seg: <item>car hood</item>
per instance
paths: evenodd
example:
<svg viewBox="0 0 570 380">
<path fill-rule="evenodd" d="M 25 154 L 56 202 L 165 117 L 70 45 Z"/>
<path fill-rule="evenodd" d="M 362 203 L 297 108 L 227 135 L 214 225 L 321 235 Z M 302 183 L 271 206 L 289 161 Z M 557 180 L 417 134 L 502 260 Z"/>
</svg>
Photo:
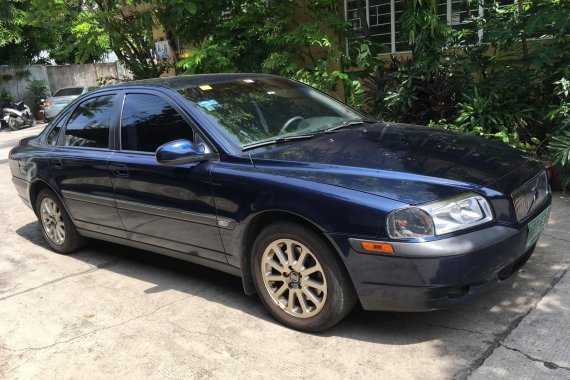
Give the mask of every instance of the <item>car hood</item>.
<svg viewBox="0 0 570 380">
<path fill-rule="evenodd" d="M 470 190 L 475 190 L 491 183 L 515 170 L 530 159 L 521 152 L 502 144 L 475 137 L 433 128 L 393 123 L 377 123 L 317 136 L 311 139 L 280 145 L 252 153 L 251 158 L 254 165 L 260 170 L 282 175 L 325 183 L 375 194 L 410 204 L 416 204 L 451 196 Z"/>
</svg>

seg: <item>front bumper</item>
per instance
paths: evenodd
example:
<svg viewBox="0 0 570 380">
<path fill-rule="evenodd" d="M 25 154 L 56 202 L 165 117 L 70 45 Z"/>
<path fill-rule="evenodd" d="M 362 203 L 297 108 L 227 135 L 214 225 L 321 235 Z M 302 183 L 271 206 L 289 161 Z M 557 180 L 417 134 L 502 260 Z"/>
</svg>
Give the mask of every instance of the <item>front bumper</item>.
<svg viewBox="0 0 570 380">
<path fill-rule="evenodd" d="M 473 232 L 445 239 L 419 243 L 397 243 L 394 247 L 397 255 L 386 255 L 364 254 L 356 251 L 345 236 L 331 236 L 345 255 L 344 260 L 363 308 L 367 310 L 400 311 L 427 311 L 451 307 L 477 297 L 492 289 L 518 271 L 532 255 L 535 246 L 527 248 L 528 225 L 524 224 L 520 229 L 497 225 Z M 550 199 L 536 212 L 536 216 L 550 206 Z"/>
</svg>

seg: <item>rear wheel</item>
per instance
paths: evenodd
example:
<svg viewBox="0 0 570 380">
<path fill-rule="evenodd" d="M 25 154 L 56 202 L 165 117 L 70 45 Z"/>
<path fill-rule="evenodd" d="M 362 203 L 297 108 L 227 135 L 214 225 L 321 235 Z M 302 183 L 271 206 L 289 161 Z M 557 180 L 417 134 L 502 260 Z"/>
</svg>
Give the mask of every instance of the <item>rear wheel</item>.
<svg viewBox="0 0 570 380">
<path fill-rule="evenodd" d="M 324 330 L 337 323 L 351 311 L 356 301 L 354 289 L 338 256 L 331 250 L 322 237 L 298 224 L 287 222 L 278 222 L 270 225 L 261 232 L 254 245 L 253 269 L 254 281 L 259 295 L 264 305 L 277 320 L 286 325 L 299 330 L 316 332 Z"/>
<path fill-rule="evenodd" d="M 67 254 L 72 252 L 84 244 L 84 239 L 80 236 L 61 202 L 52 190 L 42 189 L 38 195 L 36 202 L 36 212 L 41 225 L 44 237 L 52 249 L 59 253 Z"/>
</svg>

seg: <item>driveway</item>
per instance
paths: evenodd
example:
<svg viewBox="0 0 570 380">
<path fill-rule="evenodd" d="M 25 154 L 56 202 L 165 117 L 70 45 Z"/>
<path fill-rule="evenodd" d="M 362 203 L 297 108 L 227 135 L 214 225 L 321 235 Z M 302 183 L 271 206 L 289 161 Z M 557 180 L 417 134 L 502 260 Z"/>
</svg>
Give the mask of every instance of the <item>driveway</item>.
<svg viewBox="0 0 570 380">
<path fill-rule="evenodd" d="M 0 379 L 47 378 L 161 378 L 174 379 L 225 378 L 345 379 L 349 378 L 426 379 L 466 378 L 481 366 L 505 340 L 512 339 L 511 333 L 557 283 L 569 267 L 570 219 L 570 200 L 556 193 L 548 230 L 540 240 L 535 253 L 520 273 L 483 298 L 451 310 L 425 313 L 391 313 L 355 311 L 337 326 L 323 334 L 305 334 L 288 329 L 273 321 L 255 296 L 249 297 L 243 294 L 240 280 L 222 273 L 142 251 L 104 243 L 94 243 L 71 256 L 58 255 L 47 248 L 34 215 L 19 199 L 13 187 L 7 161 L 8 150 L 21 138 L 41 131 L 42 125 L 33 129 L 0 133 L 0 302 Z M 545 313 L 559 318 L 564 305 L 550 303 Z"/>
</svg>

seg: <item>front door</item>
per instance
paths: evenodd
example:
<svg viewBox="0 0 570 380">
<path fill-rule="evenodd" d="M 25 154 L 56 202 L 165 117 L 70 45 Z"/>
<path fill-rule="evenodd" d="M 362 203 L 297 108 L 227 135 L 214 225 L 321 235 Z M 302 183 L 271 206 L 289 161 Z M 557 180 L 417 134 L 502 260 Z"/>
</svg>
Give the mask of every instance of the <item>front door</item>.
<svg viewBox="0 0 570 380">
<path fill-rule="evenodd" d="M 70 214 L 77 228 L 94 231 L 120 237 L 126 237 L 126 233 L 114 203 L 114 191 L 107 167 L 107 162 L 112 153 L 109 149 L 110 141 L 110 133 L 113 111 L 117 94 L 109 93 L 88 98 L 77 105 L 69 117 L 60 121 L 63 125 L 54 150 L 50 152 L 49 161 L 50 170 Z"/>
<path fill-rule="evenodd" d="M 115 197 L 118 210 L 130 239 L 141 242 L 219 261 L 227 262 L 219 233 L 210 181 L 210 171 L 217 163 L 209 161 L 176 166 L 166 166 L 158 164 L 155 158 L 155 150 L 164 143 L 180 139 L 194 141 L 194 131 L 188 119 L 183 117 L 178 107 L 161 92 L 146 92 L 126 93 L 121 117 L 120 131 L 117 137 L 120 142 L 120 150 L 114 152 L 109 162 L 110 175 L 115 189 Z"/>
</svg>

